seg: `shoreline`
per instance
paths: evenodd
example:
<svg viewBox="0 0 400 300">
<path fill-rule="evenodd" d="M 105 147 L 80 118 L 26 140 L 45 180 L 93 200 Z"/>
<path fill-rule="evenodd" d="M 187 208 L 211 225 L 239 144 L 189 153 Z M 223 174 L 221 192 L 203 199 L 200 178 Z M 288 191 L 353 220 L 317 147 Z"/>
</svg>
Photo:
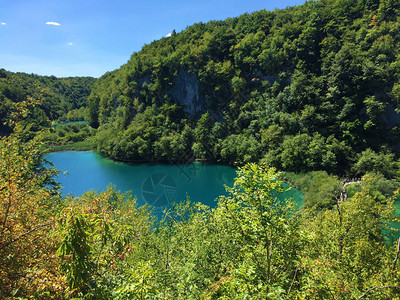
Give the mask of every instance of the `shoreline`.
<svg viewBox="0 0 400 300">
<path fill-rule="evenodd" d="M 80 141 L 76 143 L 69 144 L 63 145 L 59 145 L 47 146 L 44 151 L 44 155 L 52 153 L 71 151 L 79 151 L 83 152 L 88 151 L 92 151 L 97 154 L 109 159 L 115 162 L 117 162 L 135 165 L 144 164 L 152 164 L 175 165 L 189 165 L 195 162 L 204 164 L 205 165 L 213 165 L 228 166 L 234 168 L 240 167 L 235 162 L 232 164 L 223 163 L 210 161 L 205 159 L 195 159 L 191 161 L 186 161 L 178 162 L 180 161 L 157 160 L 129 160 L 117 159 L 103 154 L 98 152 L 92 147 L 86 144 L 81 146 L 79 146 Z"/>
</svg>

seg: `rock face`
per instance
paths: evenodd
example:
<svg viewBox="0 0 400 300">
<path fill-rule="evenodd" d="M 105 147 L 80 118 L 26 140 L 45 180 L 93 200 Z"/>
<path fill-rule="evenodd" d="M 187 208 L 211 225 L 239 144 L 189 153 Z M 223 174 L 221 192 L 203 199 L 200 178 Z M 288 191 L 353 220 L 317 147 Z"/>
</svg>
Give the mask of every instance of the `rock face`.
<svg viewBox="0 0 400 300">
<path fill-rule="evenodd" d="M 394 107 L 392 105 L 388 105 L 383 116 L 383 121 L 387 126 L 388 128 L 392 128 L 395 126 L 400 124 L 400 113 L 396 112 Z"/>
<path fill-rule="evenodd" d="M 200 82 L 195 74 L 190 74 L 185 71 L 180 71 L 177 76 L 174 80 L 174 86 L 169 93 L 173 98 L 176 103 L 182 105 L 185 112 L 191 115 L 197 115 L 202 112 L 203 108 L 204 99 L 200 95 Z"/>
</svg>

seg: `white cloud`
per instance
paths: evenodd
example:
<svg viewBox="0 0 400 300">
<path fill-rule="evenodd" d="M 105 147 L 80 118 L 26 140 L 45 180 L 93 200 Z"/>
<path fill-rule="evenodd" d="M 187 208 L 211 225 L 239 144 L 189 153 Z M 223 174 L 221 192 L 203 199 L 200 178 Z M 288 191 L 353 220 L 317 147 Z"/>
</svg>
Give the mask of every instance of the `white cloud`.
<svg viewBox="0 0 400 300">
<path fill-rule="evenodd" d="M 165 36 L 167 37 L 171 37 L 172 35 L 172 33 L 169 33 Z"/>
<path fill-rule="evenodd" d="M 8 24 L 4 22 L 1 22 L 1 26 L 2 24 L 3 26 Z"/>
<path fill-rule="evenodd" d="M 73 44 L 74 43 L 70 42 L 69 41 L 68 46 L 72 46 Z"/>
<path fill-rule="evenodd" d="M 62 24 L 55 22 L 46 22 L 46 25 L 60 26 Z"/>
</svg>

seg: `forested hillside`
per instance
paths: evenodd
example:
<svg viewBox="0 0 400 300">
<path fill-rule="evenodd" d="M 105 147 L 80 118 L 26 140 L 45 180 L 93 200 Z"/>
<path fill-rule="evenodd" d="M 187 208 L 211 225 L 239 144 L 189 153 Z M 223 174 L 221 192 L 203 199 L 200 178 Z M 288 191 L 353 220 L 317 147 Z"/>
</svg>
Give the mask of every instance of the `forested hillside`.
<svg viewBox="0 0 400 300">
<path fill-rule="evenodd" d="M 282 170 L 294 171 L 327 170 L 334 173 L 349 172 L 356 174 L 379 169 L 393 177 L 397 167 L 388 171 L 380 161 L 392 161 L 399 150 L 400 116 L 397 112 L 400 95 L 400 0 L 345 0 L 335 1 L 319 0 L 283 10 L 261 11 L 222 21 L 196 24 L 179 33 L 144 46 L 140 52 L 133 54 L 129 62 L 118 70 L 107 73 L 96 83 L 88 101 L 90 123 L 95 127 L 100 126 L 96 142 L 97 150 L 119 160 L 183 160 L 197 158 L 226 163 L 241 163 L 262 160 Z"/>
<path fill-rule="evenodd" d="M 320 0 L 284 10 L 262 11 L 223 21 L 194 25 L 181 32 L 147 45 L 120 69 L 106 74 L 96 82 L 91 78 L 55 78 L 0 71 L 0 298 L 9 299 L 336 299 L 400 299 L 400 281 L 399 192 L 398 160 L 400 129 L 399 105 L 400 95 L 400 1 L 349 0 L 327 1 Z M 119 160 L 154 160 L 186 162 L 196 158 L 211 161 L 243 164 L 225 196 L 219 196 L 215 208 L 181 198 L 157 220 L 148 206 L 138 207 L 131 193 L 121 193 L 112 186 L 101 192 L 89 191 L 78 197 L 61 196 L 60 188 L 54 181 L 57 170 L 43 166 L 43 141 L 65 145 L 71 142 L 93 143 L 97 150 Z M 276 196 L 284 191 L 280 180 L 287 180 L 304 192 L 304 206 L 298 211 L 291 199 L 281 200 Z M 43 133 L 39 129 L 50 126 L 50 120 L 82 118 L 85 114 L 96 131 L 84 122 L 56 127 Z M 349 182 L 338 179 L 337 173 L 365 174 L 360 180 Z M 86 110 L 84 102 L 92 86 Z"/>
<path fill-rule="evenodd" d="M 69 112 L 73 115 L 72 111 L 76 110 L 74 114 L 78 114 L 78 110 L 81 109 L 81 117 L 84 118 L 84 112 L 81 108 L 86 106 L 87 98 L 91 91 L 91 88 L 96 79 L 89 77 L 81 77 L 59 78 L 52 76 L 42 76 L 31 74 L 9 72 L 0 68 L 0 135 L 5 135 L 11 133 L 11 128 L 10 124 L 5 124 L 11 117 L 12 113 L 16 111 L 18 104 L 28 99 L 40 99 L 40 103 L 36 103 L 32 116 L 29 120 L 25 120 L 25 124 L 28 126 L 30 131 L 37 131 L 42 128 L 50 126 L 50 122 L 64 116 L 66 118 Z"/>
</svg>

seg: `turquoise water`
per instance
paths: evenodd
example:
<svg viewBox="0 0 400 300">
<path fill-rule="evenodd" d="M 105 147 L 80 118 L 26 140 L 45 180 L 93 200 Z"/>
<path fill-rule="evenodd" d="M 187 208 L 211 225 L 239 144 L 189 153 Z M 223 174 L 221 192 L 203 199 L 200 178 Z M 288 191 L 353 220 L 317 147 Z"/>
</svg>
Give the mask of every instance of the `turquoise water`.
<svg viewBox="0 0 400 300">
<path fill-rule="evenodd" d="M 88 124 L 88 122 L 86 121 L 69 121 L 67 122 L 57 123 L 53 125 L 52 124 L 52 128 L 56 129 L 57 127 L 65 125 L 74 124 Z"/>
<path fill-rule="evenodd" d="M 130 191 L 138 198 L 138 205 L 150 204 L 156 212 L 161 211 L 174 202 L 178 203 L 186 200 L 188 195 L 193 202 L 201 202 L 212 207 L 216 206 L 216 198 L 220 195 L 226 195 L 224 185 L 232 186 L 236 175 L 236 169 L 228 166 L 203 164 L 198 162 L 186 165 L 142 164 L 129 164 L 115 161 L 104 157 L 92 151 L 67 151 L 47 154 L 45 158 L 53 163 L 56 168 L 62 172 L 67 171 L 68 175 L 60 174 L 57 180 L 64 188 L 61 192 L 65 195 L 71 194 L 74 196 L 78 196 L 89 190 L 105 190 L 110 183 L 114 184 L 119 191 Z M 301 207 L 303 195 L 297 189 L 292 189 L 284 194 L 286 198 L 293 197 Z"/>
</svg>

